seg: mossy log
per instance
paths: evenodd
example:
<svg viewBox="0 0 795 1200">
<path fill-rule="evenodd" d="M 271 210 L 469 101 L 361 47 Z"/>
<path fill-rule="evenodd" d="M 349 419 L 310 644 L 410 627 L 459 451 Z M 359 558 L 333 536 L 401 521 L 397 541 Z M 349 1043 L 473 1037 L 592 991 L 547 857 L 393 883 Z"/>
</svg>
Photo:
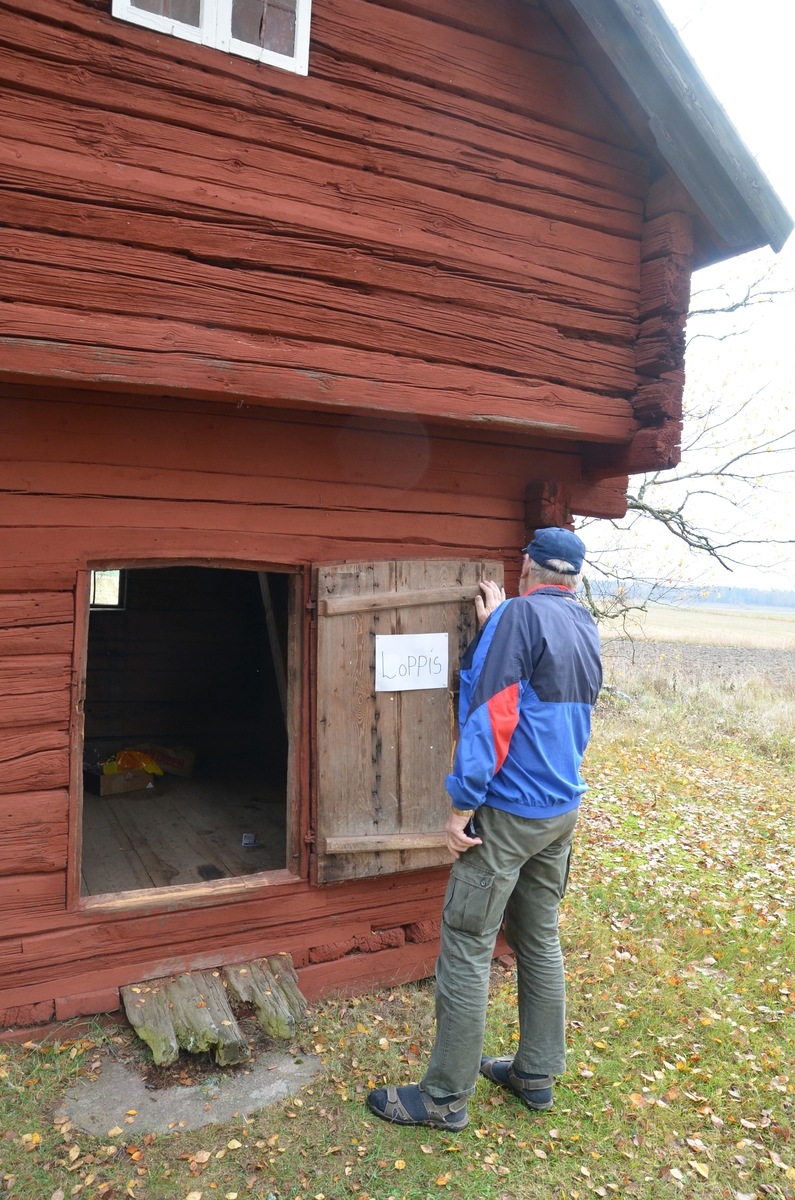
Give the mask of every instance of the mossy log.
<svg viewBox="0 0 795 1200">
<path fill-rule="evenodd" d="M 217 1038 L 214 1048 L 215 1061 L 220 1065 L 231 1065 L 249 1060 L 250 1055 L 249 1046 L 234 1016 L 220 972 L 208 972 L 193 975 L 199 991 L 207 1005 L 207 1010 L 212 1018 L 217 1032 Z"/>
<path fill-rule="evenodd" d="M 223 973 L 229 989 L 240 1002 L 252 1004 L 261 1025 L 270 1036 L 282 1038 L 292 1038 L 295 1033 L 295 1018 L 266 961 L 225 967 Z"/>
<path fill-rule="evenodd" d="M 122 987 L 121 995 L 127 1017 L 139 1036 L 150 1046 L 155 1064 L 167 1067 L 177 1060 L 179 1047 L 172 1019 L 172 1013 L 166 987 L 168 980 L 153 980 L 146 984 Z"/>
<path fill-rule="evenodd" d="M 288 1004 L 291 1013 L 295 1021 L 299 1022 L 305 1018 L 307 1013 L 307 1006 L 306 1001 L 299 989 L 297 974 L 293 966 L 291 956 L 285 953 L 267 958 L 267 964 Z"/>
</svg>

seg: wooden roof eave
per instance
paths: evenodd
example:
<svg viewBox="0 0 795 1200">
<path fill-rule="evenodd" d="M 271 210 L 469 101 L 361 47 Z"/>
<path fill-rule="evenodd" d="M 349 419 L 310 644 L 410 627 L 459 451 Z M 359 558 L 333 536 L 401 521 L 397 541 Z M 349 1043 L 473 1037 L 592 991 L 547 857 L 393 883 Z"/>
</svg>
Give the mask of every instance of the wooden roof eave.
<svg viewBox="0 0 795 1200">
<path fill-rule="evenodd" d="M 644 112 L 657 149 L 687 191 L 727 251 L 717 257 L 726 257 L 768 244 L 778 253 L 794 228 L 791 217 L 712 92 L 656 0 L 567 0 L 587 27 Z"/>
</svg>

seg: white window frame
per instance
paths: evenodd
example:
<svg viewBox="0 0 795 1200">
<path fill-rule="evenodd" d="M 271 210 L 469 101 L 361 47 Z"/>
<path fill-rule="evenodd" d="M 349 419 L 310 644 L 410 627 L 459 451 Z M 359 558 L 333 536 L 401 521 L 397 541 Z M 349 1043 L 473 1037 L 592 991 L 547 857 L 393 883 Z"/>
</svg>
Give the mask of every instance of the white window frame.
<svg viewBox="0 0 795 1200">
<path fill-rule="evenodd" d="M 308 64 L 311 11 L 311 0 L 296 0 L 295 54 L 291 57 L 235 39 L 231 36 L 232 0 L 200 0 L 201 22 L 198 27 L 157 15 L 136 7 L 130 0 L 112 0 L 112 16 L 169 35 L 211 47 L 301 75 L 308 75 Z"/>
</svg>

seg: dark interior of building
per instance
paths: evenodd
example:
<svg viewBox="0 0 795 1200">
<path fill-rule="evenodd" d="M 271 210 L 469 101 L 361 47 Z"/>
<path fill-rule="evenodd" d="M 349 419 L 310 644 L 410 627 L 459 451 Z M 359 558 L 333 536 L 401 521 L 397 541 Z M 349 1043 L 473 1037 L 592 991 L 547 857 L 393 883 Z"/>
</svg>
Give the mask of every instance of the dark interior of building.
<svg viewBox="0 0 795 1200">
<path fill-rule="evenodd" d="M 129 569 L 120 574 L 119 605 L 91 609 L 89 624 L 84 736 L 83 893 L 91 895 L 220 879 L 283 868 L 286 864 L 286 795 L 288 744 L 285 721 L 289 574 L 195 567 Z M 157 747 L 165 774 L 135 774 L 119 786 L 139 782 L 135 790 L 99 795 L 114 784 L 100 765 L 119 751 Z"/>
</svg>

